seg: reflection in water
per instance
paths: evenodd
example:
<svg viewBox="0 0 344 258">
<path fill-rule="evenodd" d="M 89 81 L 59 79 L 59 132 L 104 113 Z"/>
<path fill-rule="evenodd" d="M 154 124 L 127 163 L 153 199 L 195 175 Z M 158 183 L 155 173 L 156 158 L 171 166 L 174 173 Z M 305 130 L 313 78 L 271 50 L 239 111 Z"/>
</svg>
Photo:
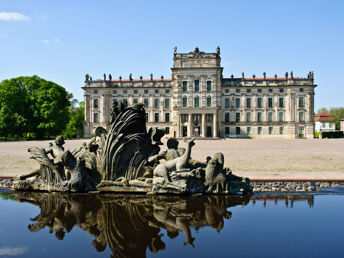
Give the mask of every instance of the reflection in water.
<svg viewBox="0 0 344 258">
<path fill-rule="evenodd" d="M 287 207 L 293 208 L 294 204 L 294 202 L 306 201 L 311 209 L 314 205 L 314 195 L 310 194 L 288 194 L 290 195 L 284 194 L 275 194 L 271 195 L 259 195 L 253 196 L 252 195 L 251 200 L 254 205 L 257 201 L 262 201 L 265 208 L 268 201 L 269 202 L 274 202 L 275 205 L 279 202 L 283 202 L 287 208 L 289 208 Z"/>
<path fill-rule="evenodd" d="M 186 237 L 185 245 L 194 246 L 194 238 L 191 233 L 191 227 L 196 230 L 204 226 L 210 226 L 219 232 L 224 226 L 224 219 L 230 219 L 232 213 L 226 209 L 238 205 L 246 205 L 252 197 L 253 202 L 260 200 L 265 202 L 272 198 L 286 201 L 290 196 L 284 195 L 276 197 L 256 196 L 191 196 L 187 197 L 173 196 L 156 196 L 134 195 L 104 194 L 95 195 L 81 194 L 63 194 L 25 193 L 19 192 L 14 194 L 14 199 L 18 201 L 29 202 L 40 207 L 41 211 L 39 215 L 32 219 L 33 223 L 28 226 L 30 231 L 36 232 L 46 227 L 62 241 L 66 233 L 70 232 L 75 225 L 94 237 L 92 244 L 97 251 L 104 251 L 107 245 L 111 249 L 114 257 L 145 257 L 147 248 L 154 253 L 165 249 L 165 244 L 162 240 L 161 230 L 165 229 L 169 238 L 176 238 L 182 231 Z M 305 196 L 300 199 L 307 199 L 314 196 Z"/>
</svg>

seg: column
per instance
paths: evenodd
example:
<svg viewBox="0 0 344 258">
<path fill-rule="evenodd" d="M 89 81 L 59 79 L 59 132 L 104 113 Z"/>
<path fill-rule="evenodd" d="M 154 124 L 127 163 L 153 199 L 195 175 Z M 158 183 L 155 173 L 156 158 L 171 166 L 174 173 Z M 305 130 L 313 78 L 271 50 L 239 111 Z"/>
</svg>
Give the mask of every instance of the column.
<svg viewBox="0 0 344 258">
<path fill-rule="evenodd" d="M 181 137 L 181 115 L 177 114 L 177 130 L 176 137 Z"/>
<path fill-rule="evenodd" d="M 202 114 L 201 129 L 201 137 L 206 137 L 206 114 L 204 113 Z"/>
<path fill-rule="evenodd" d="M 188 115 L 188 125 L 189 123 L 187 135 L 189 137 L 193 136 L 192 135 L 192 115 L 190 112 Z"/>
<path fill-rule="evenodd" d="M 214 138 L 218 137 L 217 130 L 217 113 L 215 113 L 213 117 L 213 137 L 216 137 Z"/>
</svg>

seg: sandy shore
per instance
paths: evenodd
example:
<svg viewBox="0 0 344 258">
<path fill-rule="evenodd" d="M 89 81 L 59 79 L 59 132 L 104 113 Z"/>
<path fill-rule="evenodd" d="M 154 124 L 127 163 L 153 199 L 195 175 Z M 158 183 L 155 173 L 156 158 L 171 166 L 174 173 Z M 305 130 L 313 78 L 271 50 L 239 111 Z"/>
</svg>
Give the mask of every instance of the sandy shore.
<svg viewBox="0 0 344 258">
<path fill-rule="evenodd" d="M 212 156 L 217 152 L 222 152 L 225 157 L 225 166 L 232 168 L 233 172 L 238 175 L 256 179 L 344 179 L 344 139 L 304 140 L 273 140 L 251 139 L 228 139 L 224 140 L 196 140 L 196 144 L 192 151 L 191 158 L 204 161 L 208 155 Z M 0 142 L 0 176 L 13 176 L 28 173 L 40 167 L 37 162 L 29 159 L 30 155 L 27 151 L 28 148 L 33 146 L 48 148 L 48 143 L 53 141 L 28 141 L 24 142 Z M 73 150 L 81 145 L 86 140 L 66 140 L 65 149 Z M 184 142 L 180 140 L 180 146 L 185 146 Z M 167 148 L 163 146 L 162 149 Z"/>
</svg>

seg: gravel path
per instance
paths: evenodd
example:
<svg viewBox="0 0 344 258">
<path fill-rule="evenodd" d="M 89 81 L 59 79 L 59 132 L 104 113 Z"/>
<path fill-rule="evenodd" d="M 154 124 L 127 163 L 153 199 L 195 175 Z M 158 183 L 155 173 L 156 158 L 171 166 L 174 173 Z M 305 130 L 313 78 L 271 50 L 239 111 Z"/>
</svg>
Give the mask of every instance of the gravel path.
<svg viewBox="0 0 344 258">
<path fill-rule="evenodd" d="M 212 156 L 217 152 L 222 152 L 225 157 L 225 166 L 231 167 L 234 173 L 241 176 L 246 176 L 255 179 L 344 179 L 344 139 L 303 140 L 251 139 L 228 139 L 224 140 L 197 140 L 191 155 L 193 159 L 204 161 L 208 155 Z M 0 142 L 0 176 L 13 176 L 28 173 L 40 167 L 37 162 L 29 159 L 30 155 L 27 151 L 28 148 L 33 146 L 48 148 L 48 143 L 53 141 L 28 141 L 24 142 Z M 73 150 L 81 145 L 85 140 L 66 140 L 65 149 Z M 185 146 L 184 142 L 180 140 L 180 146 Z M 162 149 L 167 148 L 163 146 Z"/>
</svg>

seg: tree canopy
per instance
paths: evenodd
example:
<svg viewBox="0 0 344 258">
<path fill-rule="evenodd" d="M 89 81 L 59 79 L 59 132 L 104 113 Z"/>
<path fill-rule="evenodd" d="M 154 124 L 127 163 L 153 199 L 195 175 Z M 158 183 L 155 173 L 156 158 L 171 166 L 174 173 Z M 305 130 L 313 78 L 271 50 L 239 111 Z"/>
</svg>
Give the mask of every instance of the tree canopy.
<svg viewBox="0 0 344 258">
<path fill-rule="evenodd" d="M 38 139 L 46 136 L 51 136 L 60 134 L 65 129 L 69 119 L 69 108 L 71 104 L 69 99 L 70 95 L 63 87 L 53 82 L 45 80 L 35 75 L 30 77 L 18 77 L 0 82 L 0 135 L 6 137 L 10 135 L 19 137 L 26 133 L 35 133 Z"/>
</svg>

